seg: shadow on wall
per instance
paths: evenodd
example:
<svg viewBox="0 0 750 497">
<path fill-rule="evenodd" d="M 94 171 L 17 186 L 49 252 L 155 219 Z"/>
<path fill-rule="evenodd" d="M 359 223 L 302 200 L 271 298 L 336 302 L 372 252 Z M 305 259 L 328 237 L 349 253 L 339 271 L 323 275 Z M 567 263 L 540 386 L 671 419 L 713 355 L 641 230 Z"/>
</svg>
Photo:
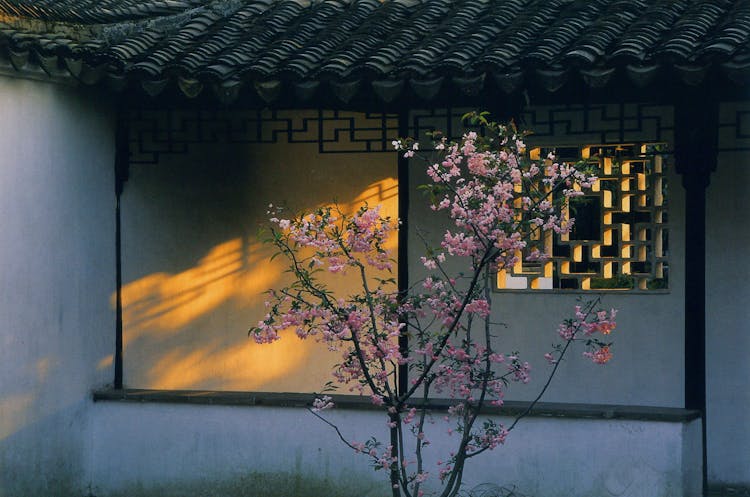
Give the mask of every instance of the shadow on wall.
<svg viewBox="0 0 750 497">
<path fill-rule="evenodd" d="M 214 246 L 193 267 L 177 273 L 158 272 L 145 275 L 123 286 L 122 298 L 123 308 L 125 383 L 130 387 L 165 389 L 183 389 L 313 391 L 319 390 L 328 379 L 330 367 L 339 357 L 314 341 L 301 341 L 292 336 L 272 344 L 256 345 L 244 332 L 265 314 L 263 303 L 265 290 L 285 283 L 285 263 L 280 257 L 270 262 L 271 248 L 249 237 L 237 237 Z M 386 177 L 368 185 L 364 189 L 349 196 L 350 200 L 337 204 L 345 212 L 353 212 L 366 202 L 370 205 L 383 204 L 383 214 L 397 218 L 397 179 Z M 351 283 L 339 282 L 331 288 L 345 296 L 354 288 Z M 397 241 L 393 236 L 388 247 L 395 257 Z"/>
<path fill-rule="evenodd" d="M 54 380 L 66 373 L 58 357 L 46 355 L 42 357 L 32 358 L 23 366 L 14 368 L 14 372 L 8 372 L 5 379 L 15 376 L 16 388 L 3 388 L 5 393 L 0 399 L 0 441 L 5 440 L 27 426 L 52 413 L 58 408 L 60 404 L 55 404 L 55 409 L 46 404 L 53 405 L 51 398 L 56 396 L 64 398 L 67 393 L 66 386 L 57 385 Z M 111 369 L 112 355 L 101 359 L 96 367 L 97 371 L 106 371 L 109 377 Z M 69 406 L 71 400 L 78 398 L 70 394 L 69 399 L 62 403 Z M 76 386 L 67 388 L 80 388 Z"/>
<path fill-rule="evenodd" d="M 72 401 L 63 406 L 57 406 L 53 409 L 38 410 L 43 402 L 40 397 L 27 405 L 21 421 L 17 418 L 10 431 L 6 430 L 10 426 L 4 419 L 3 424 L 3 437 L 0 441 L 0 497 L 51 495 L 62 497 L 79 497 L 83 495 L 87 461 L 85 455 L 86 445 L 84 431 L 87 427 L 89 400 Z M 3 410 L 16 399 L 6 397 L 3 401 Z"/>
<path fill-rule="evenodd" d="M 59 356 L 46 355 L 29 361 L 3 378 L 16 384 L 16 389 L 3 388 L 5 393 L 0 399 L 0 497 L 43 495 L 54 495 L 62 497 L 82 495 L 86 461 L 85 449 L 86 441 L 85 433 L 88 427 L 89 398 L 83 396 L 86 387 L 70 381 L 76 379 L 75 365 L 64 363 L 59 357 L 66 357 L 70 363 L 74 358 L 61 352 Z M 111 362 L 104 357 L 96 368 L 111 377 Z"/>
</svg>

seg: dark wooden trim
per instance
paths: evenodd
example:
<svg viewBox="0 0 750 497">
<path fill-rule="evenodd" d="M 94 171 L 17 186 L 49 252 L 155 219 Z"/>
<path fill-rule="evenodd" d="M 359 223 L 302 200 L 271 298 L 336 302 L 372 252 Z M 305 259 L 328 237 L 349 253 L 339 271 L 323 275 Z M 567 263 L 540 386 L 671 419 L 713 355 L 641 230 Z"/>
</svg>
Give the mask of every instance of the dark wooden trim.
<svg viewBox="0 0 750 497">
<path fill-rule="evenodd" d="M 406 295 L 409 287 L 408 244 L 409 198 L 409 159 L 404 157 L 402 152 L 396 152 L 398 159 L 398 214 L 399 218 L 398 241 L 398 288 L 400 295 Z M 406 138 L 409 133 L 409 115 L 407 110 L 402 110 L 398 116 L 398 133 L 400 138 Z M 398 392 L 405 392 L 409 389 L 408 378 L 408 365 L 404 364 L 398 367 Z M 406 333 L 402 333 L 399 337 L 399 348 L 403 356 L 408 355 L 408 338 Z"/>
<path fill-rule="evenodd" d="M 123 388 L 123 341 L 122 336 L 123 332 L 122 303 L 122 286 L 121 243 L 121 222 L 120 195 L 117 193 L 115 213 L 116 221 L 116 234 L 115 238 L 116 250 L 116 310 L 115 337 L 114 372 L 114 388 Z"/>
<path fill-rule="evenodd" d="M 115 301 L 116 311 L 114 369 L 114 388 L 123 388 L 123 321 L 122 298 L 122 261 L 121 238 L 121 195 L 128 176 L 129 162 L 129 136 L 127 124 L 122 107 L 118 107 L 116 119 L 115 154 L 115 238 L 116 278 L 116 297 Z"/>
<path fill-rule="evenodd" d="M 680 94 L 675 105 L 675 164 L 685 190 L 685 304 L 684 359 L 685 383 L 684 388 L 685 408 L 699 411 L 703 417 L 702 430 L 703 496 L 708 493 L 706 395 L 706 288 L 705 283 L 706 261 L 706 190 L 710 181 L 710 174 L 717 168 L 719 99 L 713 94 L 702 92 L 696 88 Z"/>
<path fill-rule="evenodd" d="M 94 391 L 92 399 L 96 402 L 119 402 L 156 403 L 203 405 L 244 406 L 289 407 L 303 408 L 312 406 L 313 394 L 303 393 L 282 393 L 219 391 L 126 389 Z M 540 402 L 536 404 L 529 415 L 536 417 L 569 418 L 578 419 L 631 420 L 686 423 L 700 418 L 700 412 L 693 410 L 670 407 L 636 406 Z M 380 410 L 383 408 L 373 405 L 368 397 L 349 395 L 331 395 L 337 409 L 354 410 Z M 485 413 L 503 416 L 517 416 L 527 408 L 528 402 L 508 401 L 501 407 L 486 406 Z M 430 408 L 435 411 L 447 411 L 448 407 L 454 403 L 448 399 L 431 399 Z M 417 398 L 415 405 L 420 405 Z"/>
</svg>

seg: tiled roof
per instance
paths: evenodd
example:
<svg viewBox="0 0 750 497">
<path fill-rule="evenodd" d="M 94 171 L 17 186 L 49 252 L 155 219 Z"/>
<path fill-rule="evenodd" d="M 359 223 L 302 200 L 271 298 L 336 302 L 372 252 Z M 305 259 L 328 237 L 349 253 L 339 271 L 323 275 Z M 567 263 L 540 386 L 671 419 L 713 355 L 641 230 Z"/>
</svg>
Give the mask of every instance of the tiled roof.
<svg viewBox="0 0 750 497">
<path fill-rule="evenodd" d="M 148 18 L 179 13 L 192 8 L 200 7 L 208 2 L 201 0 L 148 0 L 142 1 L 110 0 L 0 0 L 0 14 L 21 18 L 50 21 L 78 23 L 109 23 Z"/>
<path fill-rule="evenodd" d="M 151 94 L 157 94 L 173 81 L 190 98 L 211 87 L 220 97 L 231 99 L 245 85 L 270 102 L 283 91 L 292 91 L 300 98 L 310 98 L 320 85 L 328 85 L 344 102 L 367 84 L 385 102 L 408 90 L 428 99 L 444 85 L 453 85 L 467 94 L 478 93 L 488 81 L 510 94 L 532 79 L 553 92 L 570 77 L 581 77 L 590 87 L 604 87 L 615 72 L 626 74 L 636 86 L 647 86 L 657 72 L 670 70 L 687 84 L 699 84 L 708 72 L 718 70 L 729 80 L 741 85 L 750 82 L 750 0 L 196 0 L 0 0 L 0 68 L 43 72 L 51 76 L 71 76 L 89 85 L 103 81 L 115 88 L 138 84 Z"/>
</svg>

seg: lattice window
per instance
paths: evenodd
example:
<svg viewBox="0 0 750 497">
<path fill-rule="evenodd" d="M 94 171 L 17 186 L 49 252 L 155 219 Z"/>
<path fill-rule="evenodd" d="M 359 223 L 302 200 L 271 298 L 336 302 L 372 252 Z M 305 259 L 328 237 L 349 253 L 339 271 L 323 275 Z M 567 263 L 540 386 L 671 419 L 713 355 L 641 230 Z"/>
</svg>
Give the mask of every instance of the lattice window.
<svg viewBox="0 0 750 497">
<path fill-rule="evenodd" d="M 573 198 L 566 207 L 567 215 L 576 219 L 573 231 L 565 236 L 548 233 L 534 242 L 553 257 L 543 262 L 527 262 L 522 259 L 511 271 L 501 271 L 498 275 L 498 288 L 506 290 L 569 290 L 592 291 L 614 290 L 636 292 L 668 289 L 668 277 L 667 182 L 665 176 L 664 144 L 636 144 L 630 143 L 561 148 L 554 150 L 558 158 L 570 163 L 582 158 L 597 166 L 599 181 L 583 196 Z M 553 149 L 536 148 L 531 151 L 533 160 L 545 156 Z"/>
</svg>

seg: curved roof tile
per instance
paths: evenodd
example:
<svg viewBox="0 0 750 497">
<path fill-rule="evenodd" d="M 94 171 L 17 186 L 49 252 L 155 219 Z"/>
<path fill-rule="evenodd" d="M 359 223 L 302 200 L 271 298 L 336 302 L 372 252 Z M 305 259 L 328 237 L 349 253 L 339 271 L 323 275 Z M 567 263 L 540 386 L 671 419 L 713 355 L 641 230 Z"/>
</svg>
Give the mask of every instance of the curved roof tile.
<svg viewBox="0 0 750 497">
<path fill-rule="evenodd" d="M 218 83 L 235 87 L 240 83 L 282 80 L 299 89 L 319 80 L 340 81 L 370 80 L 385 95 L 405 86 L 397 81 L 411 80 L 410 88 L 446 75 L 452 81 L 481 78 L 488 70 L 502 88 L 509 89 L 528 76 L 560 73 L 561 68 L 577 67 L 588 84 L 599 85 L 607 79 L 591 75 L 610 75 L 616 67 L 703 66 L 710 64 L 735 72 L 750 68 L 750 0 L 288 0 L 0 0 L 0 59 L 27 52 L 42 67 L 55 67 L 54 57 L 60 57 L 56 67 L 102 67 L 114 78 L 126 77 L 146 82 L 151 90 L 166 86 L 161 81 L 175 78 L 191 95 L 199 84 Z"/>
</svg>

